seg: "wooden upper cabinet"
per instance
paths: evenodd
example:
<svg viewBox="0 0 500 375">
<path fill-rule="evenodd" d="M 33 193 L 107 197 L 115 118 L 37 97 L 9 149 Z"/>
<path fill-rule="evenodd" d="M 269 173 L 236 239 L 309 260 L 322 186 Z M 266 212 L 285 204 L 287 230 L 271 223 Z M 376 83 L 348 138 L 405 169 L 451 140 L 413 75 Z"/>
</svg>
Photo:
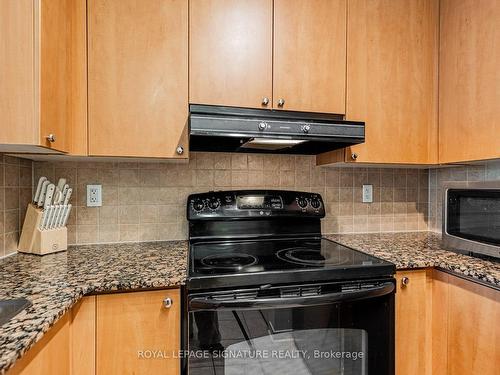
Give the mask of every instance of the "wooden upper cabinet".
<svg viewBox="0 0 500 375">
<path fill-rule="evenodd" d="M 179 289 L 103 295 L 97 295 L 97 354 L 96 375 L 146 374 L 180 374 L 180 360 L 175 357 L 180 349 L 180 339 L 181 303 Z M 160 352 L 165 356 L 147 357 L 148 353 L 143 353 L 152 350 Z M 172 303 L 170 308 L 164 307 L 163 300 L 169 297 Z"/>
<path fill-rule="evenodd" d="M 352 153 L 357 154 L 356 162 L 415 164 L 432 164 L 437 162 L 437 72 L 438 30 L 439 4 L 438 0 L 397 1 L 391 0 L 348 0 L 347 41 L 347 87 L 346 118 L 350 120 L 366 121 L 365 143 L 346 149 L 345 161 L 350 162 Z M 322 164 L 338 160 L 338 151 L 318 157 L 318 163 Z"/>
<path fill-rule="evenodd" d="M 162 158 L 179 157 L 184 158 L 188 156 L 187 132 L 188 106 L 188 2 L 184 0 L 88 0 L 88 104 L 89 155 L 101 156 L 161 157 Z M 183 152 L 177 152 L 178 147 L 183 147 Z"/>
<path fill-rule="evenodd" d="M 278 109 L 345 114 L 346 48 L 346 0 L 274 0 L 274 58 L 273 81 L 273 108 Z M 285 101 L 281 107 L 278 103 L 281 98 Z"/>
<path fill-rule="evenodd" d="M 500 2 L 496 0 L 442 0 L 440 7 L 440 58 L 439 81 L 439 163 L 445 163 L 496 158 L 500 156 Z"/>
<path fill-rule="evenodd" d="M 51 152 L 50 149 L 83 155 L 87 153 L 86 134 L 86 4 L 85 0 L 1 0 L 0 5 L 0 34 L 2 38 L 2 46 L 0 50 L 0 144 L 0 150 L 16 152 Z"/>
<path fill-rule="evenodd" d="M 273 0 L 191 0 L 189 18 L 190 35 L 189 60 L 189 103 L 259 108 L 271 108 L 272 98 L 272 28 Z M 265 97 L 269 100 L 268 105 L 262 104 Z"/>
</svg>

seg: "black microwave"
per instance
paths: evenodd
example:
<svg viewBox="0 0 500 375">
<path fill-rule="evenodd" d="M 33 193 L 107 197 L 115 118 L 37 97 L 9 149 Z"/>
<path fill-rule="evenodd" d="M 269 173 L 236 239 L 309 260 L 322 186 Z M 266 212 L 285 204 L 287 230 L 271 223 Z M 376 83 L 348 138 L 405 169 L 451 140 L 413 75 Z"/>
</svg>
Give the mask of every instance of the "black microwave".
<svg viewBox="0 0 500 375">
<path fill-rule="evenodd" d="M 491 257 L 500 259 L 500 181 L 487 181 L 485 182 L 452 182 L 444 185 L 443 211 L 443 226 L 442 230 L 443 246 L 470 255 Z"/>
</svg>

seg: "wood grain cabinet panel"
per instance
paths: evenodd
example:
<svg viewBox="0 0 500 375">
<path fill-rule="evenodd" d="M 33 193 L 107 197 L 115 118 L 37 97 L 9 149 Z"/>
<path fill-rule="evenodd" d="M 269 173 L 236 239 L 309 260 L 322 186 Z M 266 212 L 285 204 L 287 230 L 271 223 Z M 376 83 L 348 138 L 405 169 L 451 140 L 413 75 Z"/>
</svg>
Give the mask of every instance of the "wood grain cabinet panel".
<svg viewBox="0 0 500 375">
<path fill-rule="evenodd" d="M 350 120 L 366 121 L 366 141 L 362 144 L 347 148 L 345 154 L 345 162 L 415 164 L 432 164 L 437 162 L 437 111 L 438 30 L 439 4 L 438 0 L 395 1 L 391 0 L 348 0 L 347 39 L 347 81 L 346 118 Z M 318 156 L 318 164 L 325 164 L 338 161 L 338 151 Z M 356 159 L 350 158 L 353 153 L 358 154 Z"/>
<path fill-rule="evenodd" d="M 71 375 L 95 375 L 96 328 L 96 296 L 88 296 L 82 298 L 76 305 L 72 307 L 70 315 L 70 363 Z"/>
<path fill-rule="evenodd" d="M 70 374 L 70 348 L 69 344 L 70 330 L 70 323 L 69 314 L 65 314 L 25 355 L 19 360 L 15 364 L 7 373 L 9 375 L 65 375 Z"/>
<path fill-rule="evenodd" d="M 500 4 L 497 0 L 442 0 L 440 4 L 440 28 L 439 111 L 439 163 L 446 163 L 496 158 L 500 157 Z"/>
<path fill-rule="evenodd" d="M 188 106 L 188 2 L 184 0 L 88 0 L 88 71 L 89 154 L 97 156 L 119 156 L 168 158 L 177 157 L 184 158 L 188 157 L 187 132 Z M 178 146 L 184 147 L 182 154 L 177 153 Z"/>
<path fill-rule="evenodd" d="M 7 372 L 8 375 L 91 375 L 95 375 L 95 348 L 96 296 L 88 296 L 83 298 L 52 327 L 20 360 L 16 362 L 12 369 Z"/>
<path fill-rule="evenodd" d="M 430 334 L 432 312 L 430 308 L 432 295 L 432 280 L 427 275 L 429 271 L 425 270 L 417 270 L 413 271 L 399 271 L 396 275 L 397 286 L 396 297 L 396 314 L 395 318 L 396 330 L 395 350 L 396 362 L 396 375 L 420 375 L 431 374 L 430 361 L 430 345 L 431 341 Z M 409 284 L 403 285 L 403 278 L 407 278 Z"/>
<path fill-rule="evenodd" d="M 0 51 L 0 144 L 0 150 L 16 152 L 46 152 L 50 153 L 50 149 L 81 155 L 87 154 L 86 134 L 86 113 L 87 109 L 86 92 L 86 0 L 5 0 L 0 2 L 0 33 L 2 40 Z M 51 134 L 55 136 L 51 143 L 47 138 Z"/>
<path fill-rule="evenodd" d="M 499 326 L 500 318 L 500 292 L 496 290 L 450 275 L 449 282 L 448 330 L 447 361 L 448 375 L 467 375 L 471 374 L 492 375 L 498 374 L 500 362 L 500 330 Z"/>
<path fill-rule="evenodd" d="M 190 74 L 189 85 L 189 103 L 258 108 L 271 108 L 272 98 L 272 44 L 273 0 L 190 0 L 190 26 L 189 70 Z M 266 106 L 262 104 L 264 98 L 268 98 L 269 102 Z"/>
<path fill-rule="evenodd" d="M 178 289 L 101 295 L 97 296 L 97 375 L 145 374 L 179 374 L 180 368 L 180 360 L 172 357 L 180 348 L 180 293 Z M 169 357 L 160 356 L 149 358 L 140 354 L 152 350 L 159 351 Z M 164 308 L 163 303 L 164 298 L 171 298 L 172 304 L 171 308 Z"/>
<path fill-rule="evenodd" d="M 278 109 L 345 114 L 346 45 L 346 0 L 274 0 L 274 33 L 273 108 Z M 278 106 L 278 100 L 284 98 L 284 103 L 282 107 Z"/>
</svg>

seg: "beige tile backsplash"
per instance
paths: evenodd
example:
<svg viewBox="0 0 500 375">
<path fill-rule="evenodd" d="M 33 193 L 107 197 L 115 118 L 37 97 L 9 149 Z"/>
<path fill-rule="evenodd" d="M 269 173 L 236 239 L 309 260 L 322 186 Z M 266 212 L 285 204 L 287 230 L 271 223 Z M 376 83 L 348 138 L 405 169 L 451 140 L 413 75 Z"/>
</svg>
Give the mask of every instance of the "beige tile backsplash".
<svg viewBox="0 0 500 375">
<path fill-rule="evenodd" d="M 450 181 L 481 181 L 500 180 L 500 159 L 488 161 L 481 164 L 467 165 L 437 169 L 431 169 L 429 172 L 429 217 L 429 229 L 435 231 L 441 232 L 442 228 L 442 207 L 443 191 L 442 187 L 445 182 Z"/>
<path fill-rule="evenodd" d="M 367 232 L 418 230 L 427 230 L 428 210 L 428 171 L 415 169 L 365 168 L 344 166 L 335 168 L 315 166 L 315 157 L 308 156 L 211 153 L 193 153 L 188 163 L 156 162 L 72 162 L 64 161 L 34 163 L 34 183 L 43 175 L 54 181 L 64 176 L 75 189 L 74 206 L 68 225 L 70 243 L 88 243 L 180 239 L 187 239 L 187 223 L 185 217 L 186 198 L 190 193 L 214 190 L 254 188 L 290 189 L 319 192 L 326 202 L 327 215 L 323 222 L 323 233 L 350 232 Z M 103 206 L 98 208 L 86 208 L 86 184 L 103 184 Z M 361 203 L 362 183 L 374 184 L 374 203 Z"/>
<path fill-rule="evenodd" d="M 32 161 L 21 159 L 0 154 L 0 257 L 16 252 L 20 229 L 22 226 L 27 205 L 31 199 L 32 185 Z"/>
</svg>

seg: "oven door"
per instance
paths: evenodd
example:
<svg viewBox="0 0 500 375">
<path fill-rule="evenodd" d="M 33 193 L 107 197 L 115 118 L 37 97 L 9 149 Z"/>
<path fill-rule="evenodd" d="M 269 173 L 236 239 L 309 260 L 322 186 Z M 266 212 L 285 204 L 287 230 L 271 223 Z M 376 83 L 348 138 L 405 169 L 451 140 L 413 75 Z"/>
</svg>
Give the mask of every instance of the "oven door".
<svg viewBox="0 0 500 375">
<path fill-rule="evenodd" d="M 270 288 L 264 292 L 253 289 L 230 292 L 189 295 L 189 340 L 188 363 L 189 375 L 208 374 L 241 375 L 280 374 L 309 375 L 336 374 L 351 375 L 374 374 L 394 375 L 394 283 L 392 279 L 383 282 L 347 284 L 297 285 L 289 287 Z"/>
</svg>

